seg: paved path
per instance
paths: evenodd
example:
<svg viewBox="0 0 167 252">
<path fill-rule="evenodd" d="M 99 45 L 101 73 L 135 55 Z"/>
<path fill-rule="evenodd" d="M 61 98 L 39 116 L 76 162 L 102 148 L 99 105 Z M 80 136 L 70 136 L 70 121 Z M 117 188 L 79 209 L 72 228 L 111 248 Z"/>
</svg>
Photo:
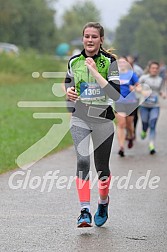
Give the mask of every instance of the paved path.
<svg viewBox="0 0 167 252">
<path fill-rule="evenodd" d="M 39 162 L 31 169 L 30 178 L 28 179 L 27 171 L 15 170 L 23 173 L 15 177 L 13 181 L 14 186 L 20 185 L 22 188 L 13 190 L 9 187 L 8 182 L 13 172 L 5 174 L 0 176 L 0 193 L 1 197 L 0 206 L 0 252 L 59 252 L 83 252 L 88 251 L 95 252 L 99 251 L 114 252 L 143 252 L 147 251 L 152 252 L 167 252 L 167 142 L 167 107 L 166 102 L 163 102 L 161 115 L 158 126 L 157 153 L 155 156 L 150 156 L 146 145 L 147 140 L 143 141 L 138 137 L 133 149 L 127 152 L 127 156 L 122 159 L 117 156 L 117 140 L 115 139 L 111 162 L 112 172 L 114 177 L 128 176 L 131 171 L 131 178 L 127 189 L 117 189 L 125 184 L 125 180 L 121 182 L 120 180 L 115 181 L 110 192 L 110 217 L 108 222 L 101 228 L 94 227 L 89 229 L 76 229 L 76 219 L 79 213 L 79 205 L 74 183 L 72 183 L 70 190 L 66 188 L 70 185 L 69 179 L 75 175 L 75 155 L 73 147 L 69 149 L 48 157 Z M 136 189 L 135 184 L 138 179 L 149 174 L 149 182 L 152 177 L 156 176 L 160 176 L 160 182 L 154 185 L 158 185 L 158 189 L 150 189 L 148 183 L 145 189 Z M 49 170 L 51 174 L 55 171 L 60 171 L 52 189 L 48 193 L 49 185 L 49 180 L 44 187 L 43 177 Z M 93 187 L 92 194 L 92 214 L 96 209 L 98 196 L 96 186 Z M 64 185 L 60 178 L 62 176 L 68 176 L 68 181 Z M 29 187 L 36 186 L 39 181 L 39 187 L 33 190 Z M 25 182 L 25 175 L 29 181 L 27 186 Z M 67 186 L 63 189 L 56 189 L 63 185 Z M 138 133 L 140 129 L 140 122 L 138 128 Z M 17 184 L 23 181 L 23 185 Z M 94 167 L 92 167 L 92 168 L 95 177 Z M 42 179 L 40 184 L 39 176 Z M 34 176 L 38 176 L 35 181 Z M 46 189 L 42 192 L 42 188 Z"/>
</svg>

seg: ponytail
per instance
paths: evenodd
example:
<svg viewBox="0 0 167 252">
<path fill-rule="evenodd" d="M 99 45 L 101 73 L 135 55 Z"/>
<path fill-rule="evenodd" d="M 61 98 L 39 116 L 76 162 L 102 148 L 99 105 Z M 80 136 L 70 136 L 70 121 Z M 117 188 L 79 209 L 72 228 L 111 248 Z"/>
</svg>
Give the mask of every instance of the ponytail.
<svg viewBox="0 0 167 252">
<path fill-rule="evenodd" d="M 102 46 L 101 44 L 100 48 L 102 51 L 110 55 L 111 56 L 112 56 L 117 59 L 118 58 L 117 55 L 112 53 L 113 49 L 114 50 L 116 49 L 112 48 L 107 49 L 107 50 L 102 47 Z"/>
</svg>

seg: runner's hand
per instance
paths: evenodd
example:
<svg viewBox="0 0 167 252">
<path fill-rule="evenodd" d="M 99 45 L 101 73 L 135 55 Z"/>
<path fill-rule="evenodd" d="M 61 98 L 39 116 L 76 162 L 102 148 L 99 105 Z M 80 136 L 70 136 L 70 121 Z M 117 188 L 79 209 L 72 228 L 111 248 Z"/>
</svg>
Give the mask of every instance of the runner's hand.
<svg viewBox="0 0 167 252">
<path fill-rule="evenodd" d="M 67 98 L 71 101 L 76 101 L 76 100 L 78 97 L 77 93 L 75 92 L 75 88 L 74 87 L 71 87 L 67 88 L 67 90 L 66 95 L 67 93 Z"/>
<path fill-rule="evenodd" d="M 161 96 L 164 100 L 165 98 L 166 100 L 167 96 L 166 92 L 161 92 Z"/>
<path fill-rule="evenodd" d="M 91 72 L 92 68 L 96 70 L 97 72 L 96 64 L 94 60 L 92 58 L 88 57 L 87 59 L 86 57 L 85 63 L 89 70 L 90 70 Z"/>
</svg>

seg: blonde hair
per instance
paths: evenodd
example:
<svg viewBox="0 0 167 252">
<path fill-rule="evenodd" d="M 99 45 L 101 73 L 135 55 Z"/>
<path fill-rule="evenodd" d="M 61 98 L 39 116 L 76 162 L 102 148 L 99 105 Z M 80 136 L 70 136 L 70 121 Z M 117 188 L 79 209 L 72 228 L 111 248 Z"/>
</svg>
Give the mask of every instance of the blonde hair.
<svg viewBox="0 0 167 252">
<path fill-rule="evenodd" d="M 112 47 L 106 50 L 107 52 L 108 53 L 114 57 L 114 58 L 118 59 L 118 56 L 112 52 L 117 49 L 114 48 Z"/>
</svg>

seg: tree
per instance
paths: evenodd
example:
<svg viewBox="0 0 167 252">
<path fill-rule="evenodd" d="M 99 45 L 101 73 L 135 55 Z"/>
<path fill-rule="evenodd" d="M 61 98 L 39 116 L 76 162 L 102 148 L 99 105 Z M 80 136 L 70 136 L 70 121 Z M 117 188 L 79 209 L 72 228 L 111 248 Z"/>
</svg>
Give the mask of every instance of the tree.
<svg viewBox="0 0 167 252">
<path fill-rule="evenodd" d="M 38 49 L 39 51 L 43 51 L 47 52 L 52 50 L 56 43 L 56 26 L 54 22 L 54 18 L 55 12 L 50 8 L 48 4 L 48 0 L 32 0 L 26 1 L 18 0 L 12 1 L 14 0 L 0 0 L 0 36 L 2 42 L 7 42 L 14 43 L 23 47 L 24 48 L 30 47 Z"/>
<path fill-rule="evenodd" d="M 137 47 L 138 52 L 137 50 L 138 55 L 140 52 L 140 61 L 141 65 L 145 66 L 148 62 L 150 60 L 155 60 L 159 61 L 161 59 L 162 55 L 162 42 L 160 38 L 160 34 L 157 23 L 153 20 L 150 19 L 142 22 L 141 22 L 140 26 L 136 32 L 135 34 L 135 38 L 134 51 Z"/>
<path fill-rule="evenodd" d="M 143 6 L 138 3 L 135 3 L 132 7 L 129 15 L 122 17 L 121 21 L 120 19 L 120 24 L 116 30 L 114 44 L 117 49 L 118 50 L 120 55 L 126 55 L 133 51 L 133 44 L 135 43 L 135 39 L 134 34 L 138 28 L 141 21 L 142 20 L 144 19 L 145 21 L 145 14 L 146 14 Z"/>
<path fill-rule="evenodd" d="M 63 16 L 63 23 L 61 27 L 60 28 L 60 37 L 62 42 L 69 42 L 73 40 L 81 37 L 82 33 L 82 29 L 85 24 L 90 21 L 100 22 L 101 18 L 100 16 L 100 12 L 96 7 L 91 1 L 86 1 L 84 2 L 79 2 L 76 7 L 76 5 L 72 6 L 72 8 L 66 11 Z"/>
<path fill-rule="evenodd" d="M 143 57 L 141 54 L 147 55 L 147 60 L 149 56 L 151 58 L 155 58 L 155 53 L 157 53 L 156 59 L 159 59 L 163 55 L 167 55 L 167 42 L 166 44 L 167 37 L 167 17 L 166 13 L 167 5 L 167 0 L 161 0 L 158 1 L 154 0 L 137 0 L 133 5 L 128 14 L 122 18 L 118 27 L 116 31 L 114 45 L 118 50 L 120 54 L 133 54 L 137 52 Z M 142 59 L 141 63 L 147 61 Z M 150 49 L 154 47 L 155 51 Z"/>
</svg>

